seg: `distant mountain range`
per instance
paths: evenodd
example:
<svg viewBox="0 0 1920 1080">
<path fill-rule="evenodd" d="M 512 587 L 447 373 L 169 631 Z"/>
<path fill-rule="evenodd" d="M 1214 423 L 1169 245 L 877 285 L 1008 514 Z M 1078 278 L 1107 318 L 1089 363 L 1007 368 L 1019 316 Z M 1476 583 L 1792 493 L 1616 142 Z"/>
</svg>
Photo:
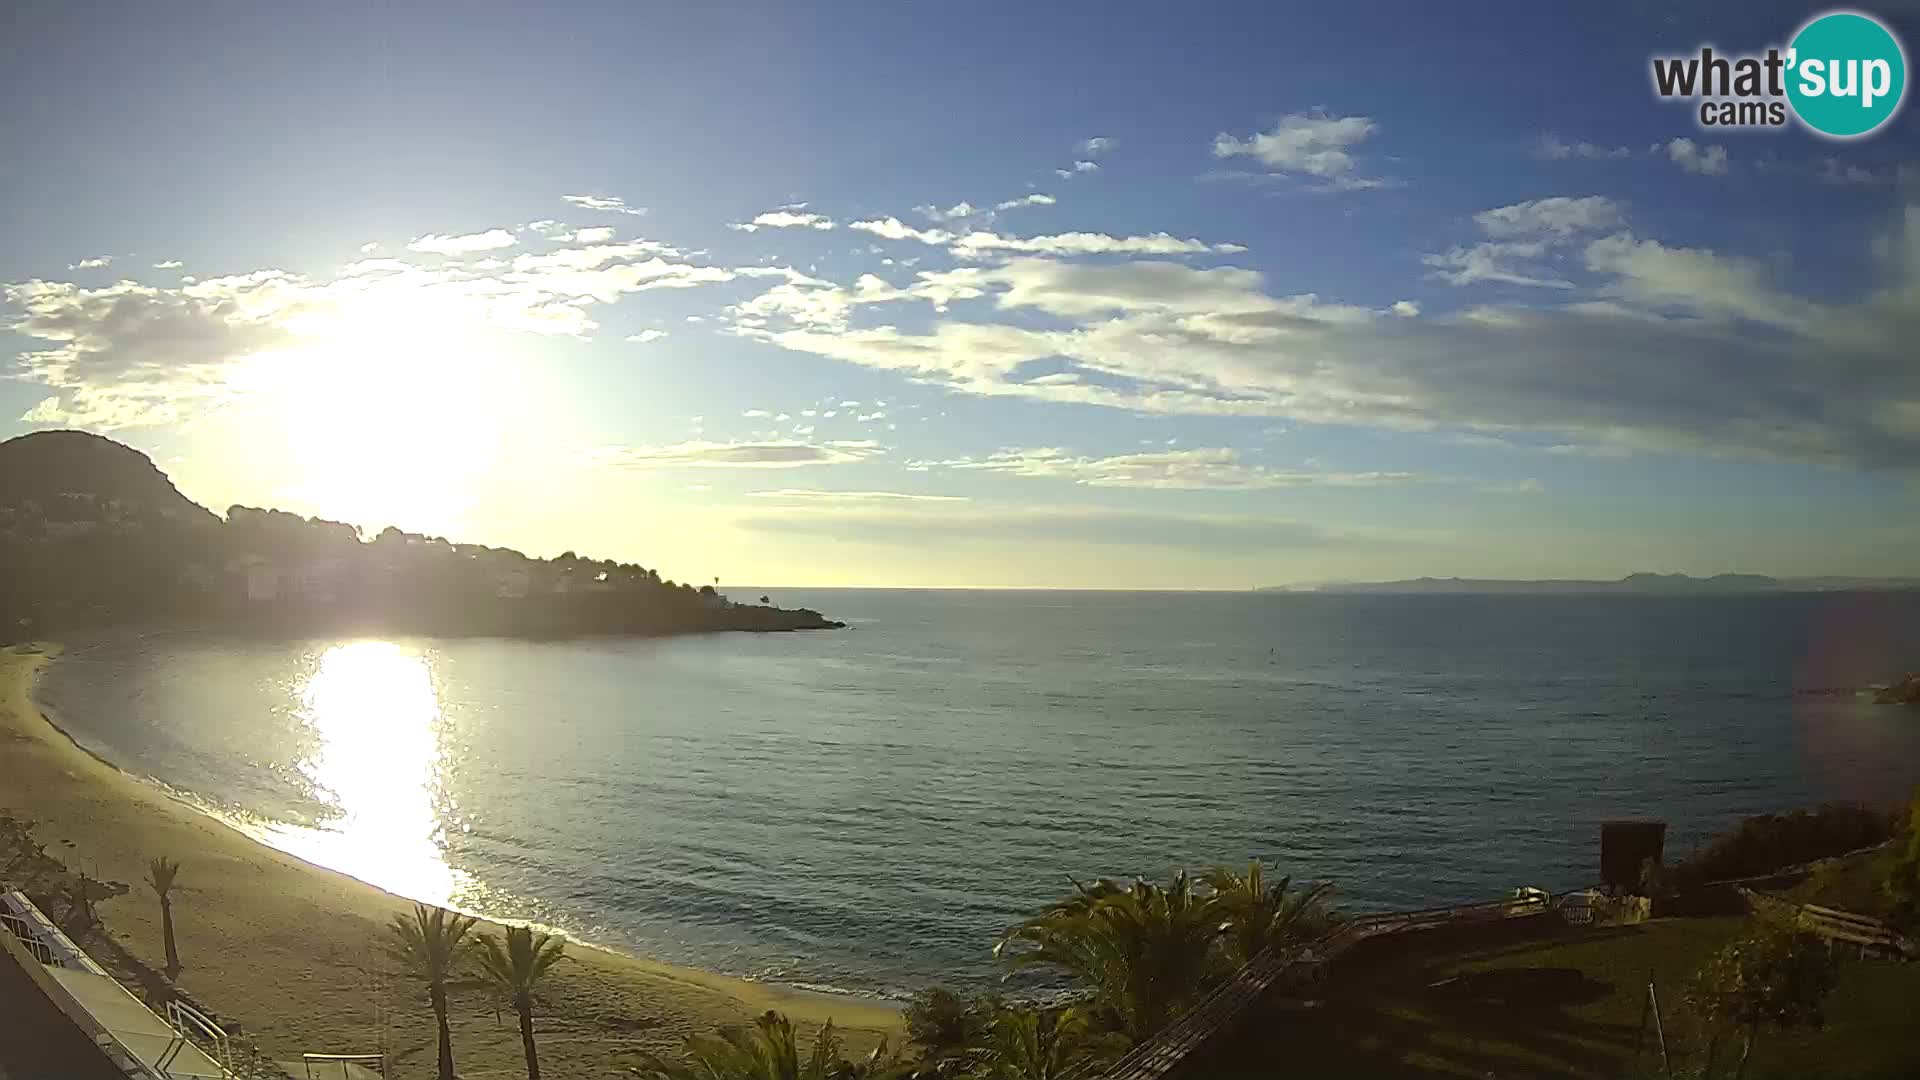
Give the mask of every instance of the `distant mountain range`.
<svg viewBox="0 0 1920 1080">
<path fill-rule="evenodd" d="M 1255 591 L 1388 594 L 1700 594 L 1853 591 L 1920 589 L 1920 578 L 1879 578 L 1834 576 L 1795 578 L 1777 578 L 1763 575 L 1727 573 L 1708 577 L 1640 572 L 1615 580 L 1548 579 L 1540 580 L 1452 578 L 1425 577 L 1381 582 L 1332 582 L 1313 585 L 1263 587 Z"/>
</svg>

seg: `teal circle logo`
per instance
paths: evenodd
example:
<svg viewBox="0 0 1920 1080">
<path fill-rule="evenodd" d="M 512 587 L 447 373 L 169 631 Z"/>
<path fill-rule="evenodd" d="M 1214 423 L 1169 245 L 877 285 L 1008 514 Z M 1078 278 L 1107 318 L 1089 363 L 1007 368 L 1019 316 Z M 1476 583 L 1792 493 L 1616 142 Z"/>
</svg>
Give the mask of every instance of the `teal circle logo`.
<svg viewBox="0 0 1920 1080">
<path fill-rule="evenodd" d="M 1905 95 L 1907 67 L 1903 46 L 1890 30 L 1873 17 L 1857 12 L 1835 11 L 1817 17 L 1802 27 L 1789 46 L 1787 96 L 1798 118 L 1813 131 L 1833 138 L 1848 139 L 1870 134 L 1894 117 Z"/>
</svg>

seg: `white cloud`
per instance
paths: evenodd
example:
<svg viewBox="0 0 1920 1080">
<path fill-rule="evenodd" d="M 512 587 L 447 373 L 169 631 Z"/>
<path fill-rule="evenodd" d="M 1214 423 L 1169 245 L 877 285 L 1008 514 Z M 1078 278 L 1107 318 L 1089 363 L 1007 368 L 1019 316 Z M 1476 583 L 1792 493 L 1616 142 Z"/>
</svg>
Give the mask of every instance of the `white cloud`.
<svg viewBox="0 0 1920 1080">
<path fill-rule="evenodd" d="M 1163 232 L 1142 236 L 1115 236 L 1099 233 L 1077 232 L 1029 237 L 1015 237 L 984 230 L 956 233 L 941 229 L 917 229 L 891 217 L 883 219 L 850 222 L 848 228 L 868 232 L 886 239 L 899 240 L 909 239 L 930 245 L 950 247 L 957 256 L 968 258 L 1005 253 L 1068 255 L 1140 254 L 1149 255 L 1169 255 L 1213 252 L 1232 253 L 1246 251 L 1245 247 L 1237 244 L 1212 244 L 1193 238 L 1179 238 Z"/>
<path fill-rule="evenodd" d="M 1390 309 L 1394 314 L 1404 317 L 1417 317 L 1420 313 L 1421 309 L 1418 303 L 1407 300 L 1400 300 L 1392 304 Z"/>
<path fill-rule="evenodd" d="M 376 241 L 370 241 L 359 246 L 359 252 L 364 255 L 369 255 L 379 251 L 382 246 L 380 242 Z"/>
<path fill-rule="evenodd" d="M 109 267 L 114 261 L 114 256 L 107 255 L 81 259 L 67 268 L 70 270 L 78 270 L 99 269 Z"/>
<path fill-rule="evenodd" d="M 727 226 L 738 231 L 752 232 L 762 228 L 805 228 L 824 231 L 836 228 L 835 223 L 825 215 L 802 211 L 793 206 L 760 213 L 748 223 L 734 223 Z"/>
<path fill-rule="evenodd" d="M 1473 218 L 1483 232 L 1496 239 L 1531 238 L 1543 236 L 1565 237 L 1577 233 L 1617 227 L 1624 222 L 1624 211 L 1617 202 L 1602 196 L 1554 197 L 1526 201 L 1481 212 Z"/>
<path fill-rule="evenodd" d="M 615 230 L 611 227 L 601 226 L 599 227 L 585 227 L 575 230 L 568 239 L 572 242 L 584 244 L 599 244 L 613 240 Z"/>
<path fill-rule="evenodd" d="M 517 241 L 513 234 L 505 229 L 495 228 L 483 232 L 457 235 L 429 234 L 416 238 L 408 244 L 408 249 L 417 252 L 449 256 L 457 256 L 479 252 L 497 250 L 513 246 Z"/>
<path fill-rule="evenodd" d="M 970 500 L 966 496 L 936 495 L 887 491 L 844 491 L 783 488 L 784 489 L 747 492 L 750 497 L 809 502 L 844 503 L 901 502 L 965 502 Z"/>
<path fill-rule="evenodd" d="M 1077 146 L 1079 152 L 1089 157 L 1097 156 L 1110 150 L 1117 144 L 1117 140 L 1110 137 L 1094 137 L 1083 141 Z"/>
<path fill-rule="evenodd" d="M 1024 196 L 1006 200 L 996 204 L 994 208 L 997 211 L 1005 211 L 1028 206 L 1049 206 L 1057 204 L 1056 198 L 1048 194 L 1035 192 Z"/>
<path fill-rule="evenodd" d="M 634 216 L 645 215 L 649 210 L 645 207 L 628 206 L 622 198 L 610 196 L 586 195 L 562 195 L 563 200 L 575 206 L 590 210 L 619 213 Z"/>
<path fill-rule="evenodd" d="M 1423 257 L 1423 263 L 1434 270 L 1433 276 L 1458 286 L 1486 282 L 1567 290 L 1576 286 L 1548 261 L 1561 255 L 1575 237 L 1622 226 L 1626 218 L 1621 204 L 1601 196 L 1572 197 L 1558 196 L 1517 203 L 1480 212 L 1473 217 L 1478 230 L 1492 239 Z"/>
<path fill-rule="evenodd" d="M 1070 168 L 1060 168 L 1054 170 L 1056 176 L 1062 179 L 1072 179 L 1075 175 L 1095 172 L 1099 170 L 1099 165 L 1095 162 L 1088 160 L 1076 160 Z"/>
<path fill-rule="evenodd" d="M 986 457 L 909 462 L 911 469 L 955 469 L 1000 472 L 1023 477 L 1064 479 L 1085 486 L 1166 489 L 1265 489 L 1307 486 L 1372 487 L 1412 482 L 1417 479 L 1412 473 L 1337 473 L 1279 470 L 1243 462 L 1235 450 L 1224 448 L 1200 448 L 1116 455 L 1105 457 L 1075 456 L 1060 448 L 1017 448 L 1000 450 Z"/>
<path fill-rule="evenodd" d="M 884 448 L 870 440 L 851 441 L 845 440 L 817 443 L 795 440 L 775 440 L 732 442 L 716 442 L 695 440 L 667 446 L 649 447 L 603 447 L 587 452 L 585 459 L 591 464 L 607 466 L 657 468 L 783 468 L 854 463 L 869 460 L 884 453 Z"/>
<path fill-rule="evenodd" d="M 1544 135 L 1537 143 L 1533 152 L 1536 157 L 1547 160 L 1583 159 L 1588 160 L 1614 160 L 1633 157 L 1633 151 L 1627 146 L 1612 146 L 1583 141 L 1567 143 L 1552 135 Z"/>
<path fill-rule="evenodd" d="M 1258 132 L 1244 140 L 1223 132 L 1217 135 L 1212 146 L 1214 156 L 1222 159 L 1247 155 L 1266 167 L 1273 174 L 1310 176 L 1322 181 L 1316 190 L 1331 191 L 1361 190 L 1386 186 L 1387 180 L 1360 176 L 1354 150 L 1378 130 L 1374 120 L 1361 116 L 1337 117 L 1324 112 L 1294 113 L 1280 118 L 1270 132 Z"/>
<path fill-rule="evenodd" d="M 733 271 L 681 261 L 673 249 L 644 240 L 493 260 L 426 266 L 390 258 L 365 259 L 343 268 L 329 281 L 273 269 L 206 279 L 185 278 L 172 289 L 122 282 L 95 289 L 68 282 L 33 280 L 4 286 L 5 301 L 21 315 L 10 327 L 39 346 L 20 353 L 17 366 L 24 380 L 56 390 L 59 400 L 34 407 L 36 417 L 58 414 L 70 422 L 104 429 L 171 422 L 263 385 L 273 385 L 266 371 L 276 364 L 297 362 L 303 346 L 327 346 L 345 335 L 356 342 L 373 327 L 393 327 L 395 312 L 404 313 L 405 332 L 448 338 L 491 330 L 584 337 L 596 328 L 590 309 L 634 292 L 663 288 L 684 288 L 733 280 Z"/>
<path fill-rule="evenodd" d="M 649 328 L 628 337 L 625 340 L 631 343 L 649 343 L 669 337 L 668 332 L 653 328 Z"/>
<path fill-rule="evenodd" d="M 980 208 L 964 200 L 944 209 L 931 205 L 921 205 L 914 208 L 916 212 L 933 222 L 946 222 L 969 217 L 981 212 Z"/>
<path fill-rule="evenodd" d="M 183 261 L 176 259 L 171 259 L 158 262 L 151 264 L 153 269 L 177 269 L 183 267 Z"/>
<path fill-rule="evenodd" d="M 1697 175 L 1725 175 L 1729 168 L 1728 154 L 1723 145 L 1699 145 L 1692 138 L 1678 137 L 1663 143 L 1655 143 L 1652 148 L 1655 153 L 1664 152 L 1669 160 L 1686 172 Z"/>
<path fill-rule="evenodd" d="M 1887 276 L 1850 298 L 1797 296 L 1780 286 L 1772 264 L 1713 251 L 1673 247 L 1624 233 L 1492 243 L 1537 243 L 1593 280 L 1562 305 L 1493 305 L 1416 318 L 1304 296 L 1274 297 L 1257 271 L 1140 261 L 1098 266 L 1037 257 L 926 275 L 878 304 L 924 304 L 923 289 L 961 271 L 974 294 L 930 319 L 888 311 L 879 325 L 828 331 L 776 321 L 735 331 L 788 349 L 900 374 L 951 392 L 1099 405 L 1147 413 L 1277 417 L 1301 422 L 1517 436 L 1638 451 L 1755 457 L 1869 468 L 1920 469 L 1920 372 L 1908 360 L 1920 330 L 1920 207 L 1914 207 L 1884 258 L 1863 251 L 1860 263 Z M 1055 316 L 1047 323 L 1008 314 L 1023 309 Z"/>
</svg>

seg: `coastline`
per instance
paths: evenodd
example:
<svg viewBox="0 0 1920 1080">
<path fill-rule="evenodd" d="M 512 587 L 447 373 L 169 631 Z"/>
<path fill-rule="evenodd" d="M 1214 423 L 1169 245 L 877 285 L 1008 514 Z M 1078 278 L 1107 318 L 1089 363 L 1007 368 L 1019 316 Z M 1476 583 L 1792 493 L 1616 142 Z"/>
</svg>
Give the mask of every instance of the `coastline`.
<svg viewBox="0 0 1920 1080">
<path fill-rule="evenodd" d="M 48 719 L 32 695 L 37 676 L 59 652 L 59 646 L 39 645 L 0 650 L 0 811 L 35 820 L 49 852 L 97 877 L 127 883 L 132 890 L 99 906 L 109 934 L 138 959 L 158 969 L 162 963 L 157 902 L 140 884 L 147 859 L 164 854 L 184 864 L 173 908 L 184 969 L 178 983 L 217 1011 L 241 1022 L 274 1056 L 297 1058 L 301 1052 L 352 1053 L 376 1050 L 382 1025 L 396 1063 L 432 1062 L 435 1035 L 423 992 L 387 977 L 378 951 L 392 916 L 410 908 L 410 901 L 262 844 L 237 828 L 96 757 Z M 558 1075 L 608 1075 L 635 1063 L 643 1052 L 675 1052 L 686 1038 L 776 1008 L 809 1033 L 829 1019 L 861 1050 L 900 1030 L 898 1009 L 873 1000 L 822 994 L 678 967 L 576 943 L 551 977 L 536 1017 L 543 1063 Z M 492 1006 L 477 992 L 456 996 L 451 1018 L 460 1072 L 469 1077 L 521 1075 L 524 1068 L 517 1028 L 496 1023 Z"/>
</svg>

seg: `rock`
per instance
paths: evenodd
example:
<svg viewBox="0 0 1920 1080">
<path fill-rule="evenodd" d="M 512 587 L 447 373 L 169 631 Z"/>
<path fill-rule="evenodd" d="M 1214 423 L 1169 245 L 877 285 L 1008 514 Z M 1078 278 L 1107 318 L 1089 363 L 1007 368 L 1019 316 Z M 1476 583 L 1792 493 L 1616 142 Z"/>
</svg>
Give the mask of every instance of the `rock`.
<svg viewBox="0 0 1920 1080">
<path fill-rule="evenodd" d="M 1875 689 L 1874 700 L 1876 704 L 1920 704 L 1920 674 L 1908 673 L 1903 679 L 1890 686 Z"/>
</svg>

